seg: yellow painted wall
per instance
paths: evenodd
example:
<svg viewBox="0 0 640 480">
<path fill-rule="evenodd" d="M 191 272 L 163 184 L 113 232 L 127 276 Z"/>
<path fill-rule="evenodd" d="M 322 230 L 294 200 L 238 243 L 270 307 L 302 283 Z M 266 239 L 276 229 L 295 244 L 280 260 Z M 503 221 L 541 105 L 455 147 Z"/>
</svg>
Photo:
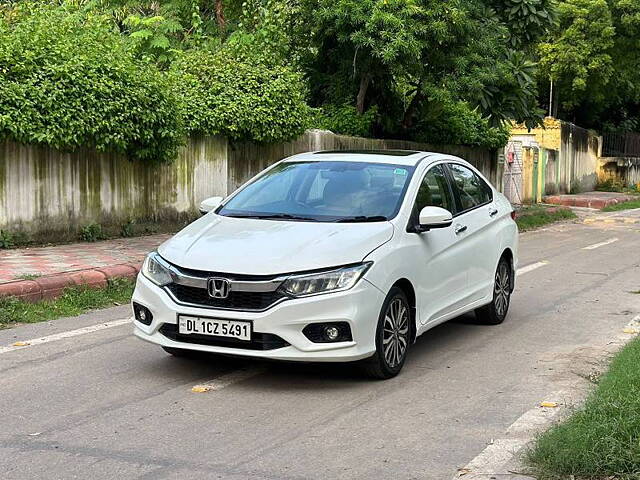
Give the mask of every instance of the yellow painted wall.
<svg viewBox="0 0 640 480">
<path fill-rule="evenodd" d="M 551 117 L 546 117 L 543 122 L 544 128 L 529 129 L 523 125 L 514 125 L 511 129 L 511 135 L 531 134 L 535 134 L 535 139 L 541 148 L 545 148 L 559 151 L 561 143 L 561 121 Z"/>
</svg>

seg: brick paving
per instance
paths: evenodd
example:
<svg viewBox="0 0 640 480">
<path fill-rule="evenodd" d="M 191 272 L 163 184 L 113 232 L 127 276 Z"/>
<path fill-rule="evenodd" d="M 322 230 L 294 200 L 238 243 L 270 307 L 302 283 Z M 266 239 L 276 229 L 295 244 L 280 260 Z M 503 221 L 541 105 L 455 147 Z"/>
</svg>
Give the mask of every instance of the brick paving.
<svg viewBox="0 0 640 480">
<path fill-rule="evenodd" d="M 561 205 L 601 209 L 607 206 L 623 202 L 634 200 L 638 198 L 637 196 L 613 192 L 586 192 L 579 194 L 565 194 L 545 196 L 543 199 L 545 203 Z"/>
<path fill-rule="evenodd" d="M 54 246 L 4 250 L 0 250 L 0 284 L 21 280 L 21 276 L 27 275 L 46 276 L 68 273 L 126 264 L 140 265 L 147 253 L 155 248 L 171 236 L 170 234 L 159 234 L 135 238 L 107 240 L 93 243 L 80 243 Z"/>
</svg>

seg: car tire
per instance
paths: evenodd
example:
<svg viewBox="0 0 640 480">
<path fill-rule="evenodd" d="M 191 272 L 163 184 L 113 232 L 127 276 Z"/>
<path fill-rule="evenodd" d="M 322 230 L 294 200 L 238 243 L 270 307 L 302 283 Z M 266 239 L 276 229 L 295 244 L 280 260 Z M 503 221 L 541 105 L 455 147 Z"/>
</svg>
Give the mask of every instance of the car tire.
<svg viewBox="0 0 640 480">
<path fill-rule="evenodd" d="M 511 292 L 511 266 L 509 261 L 503 257 L 499 262 L 494 279 L 493 298 L 491 303 L 475 310 L 476 318 L 480 324 L 495 325 L 500 324 L 505 320 L 509 308 Z"/>
<path fill-rule="evenodd" d="M 189 350 L 185 349 L 176 348 L 172 347 L 168 347 L 162 346 L 161 348 L 167 353 L 173 356 L 178 357 L 187 357 L 193 354 L 193 352 Z"/>
<path fill-rule="evenodd" d="M 394 286 L 384 300 L 378 320 L 376 330 L 376 350 L 373 356 L 364 361 L 363 365 L 365 373 L 370 377 L 378 379 L 388 379 L 396 376 L 402 370 L 412 338 L 411 323 L 413 319 L 411 307 L 404 291 Z"/>
</svg>

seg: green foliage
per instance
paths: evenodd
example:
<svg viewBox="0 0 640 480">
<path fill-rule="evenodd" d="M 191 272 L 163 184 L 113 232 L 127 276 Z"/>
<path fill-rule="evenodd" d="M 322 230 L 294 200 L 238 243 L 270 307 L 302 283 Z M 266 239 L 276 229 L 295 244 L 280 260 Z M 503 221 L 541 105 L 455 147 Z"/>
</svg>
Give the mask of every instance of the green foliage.
<svg viewBox="0 0 640 480">
<path fill-rule="evenodd" d="M 551 78 L 563 92 L 561 100 L 566 107 L 574 106 L 587 95 L 604 95 L 602 87 L 607 84 L 613 72 L 612 58 L 609 49 L 613 46 L 615 31 L 610 10 L 606 0 L 565 0 L 558 5 L 558 17 L 559 21 L 556 32 L 556 37 L 553 41 L 541 43 L 539 47 L 541 73 Z"/>
<path fill-rule="evenodd" d="M 527 455 L 527 461 L 533 468 L 535 477 L 541 480 L 566 478 L 603 479 L 607 478 L 626 479 L 637 479 L 640 467 L 640 371 L 637 366 L 640 361 L 640 339 L 635 339 L 622 349 L 614 358 L 607 373 L 600 378 L 596 390 L 589 397 L 584 406 L 564 422 L 553 427 L 539 438 Z"/>
<path fill-rule="evenodd" d="M 251 63 L 246 59 L 239 60 L 223 49 L 215 53 L 200 51 L 183 52 L 175 61 L 169 73 L 173 90 L 179 100 L 188 133 L 222 134 L 234 140 L 255 140 L 259 142 L 271 142 L 293 139 L 302 133 L 309 124 L 312 112 L 305 101 L 305 89 L 300 75 L 285 66 L 268 66 L 258 61 Z"/>
<path fill-rule="evenodd" d="M 95 242 L 106 238 L 103 232 L 101 225 L 96 223 L 91 223 L 81 228 L 79 235 L 80 239 L 87 242 Z"/>
<path fill-rule="evenodd" d="M 158 15 L 150 17 L 145 17 L 137 15 L 131 15 L 125 19 L 124 24 L 129 27 L 131 32 L 129 36 L 137 50 L 144 60 L 151 61 L 155 61 L 162 65 L 167 65 L 172 58 L 174 51 L 172 47 L 171 35 L 181 30 L 182 26 L 178 21 Z"/>
<path fill-rule="evenodd" d="M 602 208 L 602 211 L 606 212 L 619 211 L 633 209 L 640 209 L 640 200 L 630 200 L 632 201 L 623 202 L 606 206 L 606 207 Z"/>
<path fill-rule="evenodd" d="M 133 53 L 105 17 L 71 7 L 56 7 L 23 2 L 0 21 L 0 136 L 9 136 L 26 143 L 45 144 L 63 150 L 84 146 L 93 147 L 100 151 L 115 151 L 140 160 L 168 160 L 173 158 L 182 139 L 182 132 L 176 104 L 163 77 L 154 67 L 135 59 Z"/>
<path fill-rule="evenodd" d="M 501 126 L 514 119 L 532 126 L 541 121 L 541 110 L 537 107 L 535 65 L 527 55 L 512 51 L 509 30 L 491 8 L 479 1 L 453 0 L 447 3 L 434 0 L 337 0 L 312 1 L 305 1 L 306 23 L 313 26 L 312 46 L 317 55 L 312 55 L 306 64 L 312 84 L 312 97 L 314 105 L 349 103 L 362 112 L 375 105 L 379 114 L 374 130 L 384 136 L 433 140 L 447 139 L 458 142 L 497 145 L 505 139 Z M 450 119 L 442 114 L 445 110 L 458 112 L 460 118 Z M 535 12 L 546 11 L 547 3 L 541 1 Z M 487 133 L 492 137 L 485 141 L 480 137 Z"/>
<path fill-rule="evenodd" d="M 0 230 L 0 249 L 7 249 L 11 248 L 15 246 L 14 237 L 12 233 L 8 231 L 4 230 Z"/>
<path fill-rule="evenodd" d="M 121 229 L 120 236 L 124 238 L 129 238 L 134 236 L 134 221 L 130 219 L 126 223 L 122 224 Z"/>
<path fill-rule="evenodd" d="M 558 24 L 552 30 L 548 40 L 540 45 L 541 67 L 539 78 L 542 92 L 549 92 L 549 78 L 554 80 L 554 100 L 558 105 L 558 117 L 572 120 L 584 127 L 605 131 L 621 132 L 638 130 L 640 123 L 640 3 L 630 0 L 561 0 L 558 5 Z"/>
<path fill-rule="evenodd" d="M 349 104 L 337 105 L 332 105 L 328 104 L 319 109 L 313 123 L 313 127 L 332 131 L 333 133 L 356 136 L 367 137 L 372 136 L 372 128 L 378 114 L 377 107 L 374 106 L 362 114 L 358 113 L 355 106 Z"/>
<path fill-rule="evenodd" d="M 598 182 L 594 190 L 601 191 L 609 192 L 628 193 L 640 193 L 640 184 L 636 185 L 626 185 L 621 181 L 611 178 L 606 180 Z"/>
<path fill-rule="evenodd" d="M 431 109 L 429 113 L 423 116 L 417 129 L 420 133 L 417 139 L 424 142 L 442 144 L 462 144 L 494 149 L 500 148 L 507 143 L 509 136 L 509 128 L 505 126 L 491 127 L 486 119 L 482 117 L 477 109 L 473 109 L 467 104 L 463 102 L 445 102 L 439 111 Z"/>
<path fill-rule="evenodd" d="M 300 8 L 297 2 L 277 0 L 246 0 L 242 2 L 239 18 L 238 28 L 230 35 L 224 47 L 232 49 L 237 58 L 247 58 L 251 61 L 257 60 L 266 65 L 297 65 L 299 61 L 301 36 L 299 21 Z"/>
<path fill-rule="evenodd" d="M 552 0 L 494 0 L 490 2 L 493 12 L 508 29 L 509 33 L 509 42 L 512 47 L 518 49 L 527 49 L 534 45 L 536 41 L 542 37 L 553 22 L 555 15 Z M 493 15 L 489 12 L 488 16 Z"/>
<path fill-rule="evenodd" d="M 131 298 L 135 284 L 133 280 L 122 278 L 109 279 L 106 288 L 89 288 L 85 286 L 70 287 L 65 289 L 61 297 L 53 300 L 45 300 L 34 303 L 26 302 L 13 297 L 0 298 L 0 329 L 16 323 L 32 323 L 52 320 L 62 317 L 76 316 L 93 309 L 102 308 L 128 303 Z"/>
<path fill-rule="evenodd" d="M 516 223 L 520 231 L 529 231 L 555 222 L 577 218 L 576 214 L 570 208 L 563 208 L 535 206 L 531 206 L 518 211 L 516 218 Z"/>
</svg>

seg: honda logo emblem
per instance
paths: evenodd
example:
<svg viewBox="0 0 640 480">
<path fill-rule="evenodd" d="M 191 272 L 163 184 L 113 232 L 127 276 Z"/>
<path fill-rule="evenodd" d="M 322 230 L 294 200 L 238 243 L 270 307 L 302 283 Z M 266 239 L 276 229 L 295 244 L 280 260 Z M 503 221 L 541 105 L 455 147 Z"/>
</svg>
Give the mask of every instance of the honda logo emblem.
<svg viewBox="0 0 640 480">
<path fill-rule="evenodd" d="M 210 297 L 218 299 L 224 299 L 228 297 L 231 287 L 229 280 L 224 278 L 209 278 L 207 283 L 208 289 L 208 293 Z"/>
</svg>

